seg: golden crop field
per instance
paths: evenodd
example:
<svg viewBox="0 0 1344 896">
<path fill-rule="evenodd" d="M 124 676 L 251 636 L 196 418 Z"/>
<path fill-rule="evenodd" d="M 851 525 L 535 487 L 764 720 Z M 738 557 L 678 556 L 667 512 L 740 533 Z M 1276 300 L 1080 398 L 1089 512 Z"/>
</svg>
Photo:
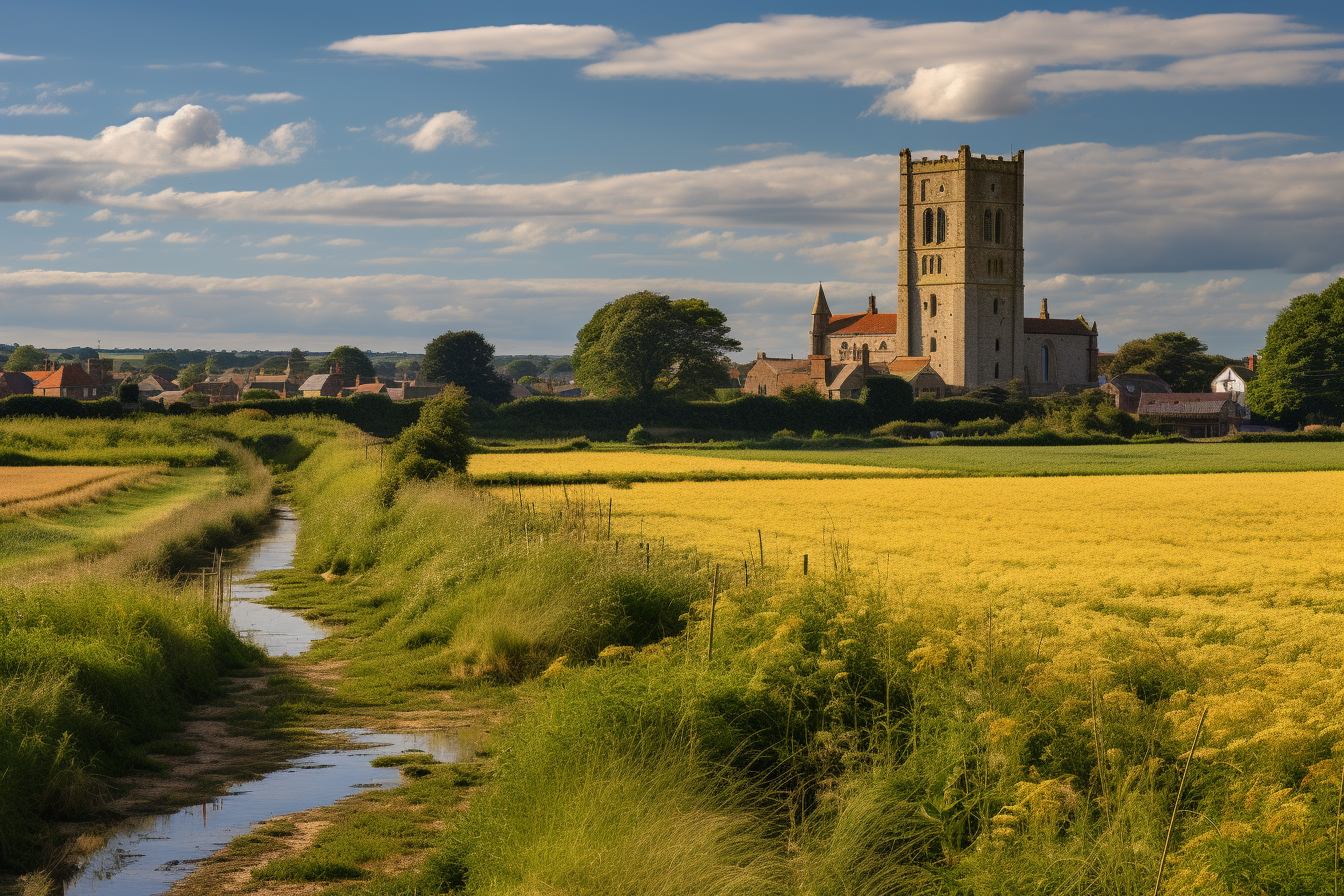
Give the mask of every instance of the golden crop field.
<svg viewBox="0 0 1344 896">
<path fill-rule="evenodd" d="M 580 476 L 586 474 L 682 474 L 703 472 L 752 475 L 791 474 L 814 474 L 830 476 L 861 471 L 865 468 L 822 463 L 799 463 L 787 461 L 758 460 L 638 451 L 574 451 L 557 453 L 474 454 L 470 459 L 469 472 L 477 477 L 498 477 L 513 474 L 544 474 L 556 476 Z M 871 471 L 878 474 L 928 473 L 924 471 L 882 468 Z"/>
<path fill-rule="evenodd" d="M 95 499 L 102 495 L 146 478 L 162 470 L 157 466 L 112 467 L 106 466 L 24 466 L 20 467 L 0 467 L 0 514 L 8 515 L 32 510 L 51 509 Z"/>
<path fill-rule="evenodd" d="M 743 560 L 759 566 L 758 527 L 773 576 L 797 577 L 806 552 L 812 575 L 830 575 L 846 563 L 897 608 L 933 621 L 924 659 L 935 665 L 951 645 L 982 637 L 988 619 L 998 639 L 1026 644 L 1041 660 L 1039 680 L 1066 680 L 1086 697 L 1087 680 L 1108 662 L 1102 655 L 1122 643 L 1123 653 L 1178 667 L 1211 708 L 1204 739 L 1207 748 L 1297 753 L 1344 737 L 1344 474 L 1337 472 L 1127 476 L 650 483 L 623 490 L 590 485 L 583 496 L 613 508 L 615 534 L 701 549 L 724 561 L 730 587 L 741 582 Z M 1173 701 L 1184 736 L 1192 735 L 1199 712 L 1179 694 Z M 558 492 L 535 489 L 538 505 Z"/>
</svg>

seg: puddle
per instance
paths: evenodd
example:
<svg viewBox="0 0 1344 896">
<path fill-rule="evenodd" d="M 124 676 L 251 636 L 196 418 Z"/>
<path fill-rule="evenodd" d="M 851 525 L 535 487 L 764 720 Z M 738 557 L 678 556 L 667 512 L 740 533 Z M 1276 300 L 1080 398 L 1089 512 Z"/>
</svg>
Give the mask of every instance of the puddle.
<svg viewBox="0 0 1344 896">
<path fill-rule="evenodd" d="M 401 780 L 397 769 L 370 766 L 373 758 L 413 750 L 426 751 L 443 763 L 472 758 L 479 744 L 480 732 L 473 729 L 397 733 L 345 730 L 326 732 L 345 735 L 359 746 L 349 750 L 325 751 L 302 758 L 258 780 L 235 784 L 221 797 L 168 814 L 130 819 L 116 828 L 105 847 L 90 857 L 64 885 L 65 896 L 151 896 L 162 893 L 197 869 L 195 864 L 266 819 L 329 805 L 347 796 L 367 790 L 396 786 Z M 326 632 L 293 613 L 268 607 L 259 602 L 272 592 L 264 583 L 234 584 L 229 624 L 273 656 L 298 655 Z M 299 523 L 288 507 L 281 507 L 275 530 L 246 553 L 236 570 L 236 578 L 246 578 L 262 572 L 291 566 Z"/>
<path fill-rule="evenodd" d="M 251 549 L 235 569 L 235 583 L 231 588 L 230 624 L 233 629 L 263 649 L 268 656 L 294 656 L 305 652 L 313 642 L 326 636 L 325 630 L 292 612 L 267 606 L 260 602 L 273 592 L 266 583 L 237 583 L 242 579 L 250 578 L 264 571 L 290 568 L 295 550 L 299 523 L 290 508 L 283 506 L 277 509 L 275 530 Z"/>
<path fill-rule="evenodd" d="M 444 763 L 474 756 L 479 733 L 470 729 L 404 733 L 339 731 L 363 746 L 353 750 L 320 752 L 295 761 L 292 765 L 253 781 L 234 785 L 225 794 L 205 804 L 183 808 L 171 814 L 130 819 L 118 828 L 104 848 L 89 859 L 65 886 L 64 896 L 150 896 L 161 893 L 197 869 L 195 864 L 266 819 L 327 805 L 353 793 L 399 785 L 401 776 L 396 768 L 375 768 L 369 764 L 373 758 L 412 750 L 425 750 Z"/>
</svg>

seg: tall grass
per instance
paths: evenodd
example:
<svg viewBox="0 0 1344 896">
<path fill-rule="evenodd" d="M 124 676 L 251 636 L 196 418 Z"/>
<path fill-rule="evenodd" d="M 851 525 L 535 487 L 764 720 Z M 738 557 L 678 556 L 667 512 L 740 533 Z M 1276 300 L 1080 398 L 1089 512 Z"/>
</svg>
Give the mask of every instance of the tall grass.
<svg viewBox="0 0 1344 896">
<path fill-rule="evenodd" d="M 19 588 L 0 586 L 0 867 L 16 870 L 30 865 L 38 853 L 46 822 L 88 813 L 110 791 L 108 777 L 149 765 L 138 746 L 173 729 L 186 706 L 218 693 L 219 675 L 257 660 L 257 650 L 242 643 L 208 607 L 161 584 L 109 582 L 91 577 Z"/>
</svg>

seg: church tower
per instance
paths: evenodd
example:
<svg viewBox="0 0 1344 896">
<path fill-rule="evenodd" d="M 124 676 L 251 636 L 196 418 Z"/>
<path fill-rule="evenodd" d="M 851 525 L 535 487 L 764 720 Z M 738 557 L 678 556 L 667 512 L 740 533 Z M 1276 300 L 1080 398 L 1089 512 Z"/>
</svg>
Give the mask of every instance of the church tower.
<svg viewBox="0 0 1344 896">
<path fill-rule="evenodd" d="M 930 357 L 930 364 L 948 385 L 969 388 L 987 384 L 1004 384 L 1022 373 L 1027 360 L 1024 333 L 1023 220 L 1024 152 L 1020 151 L 1010 159 L 972 156 L 969 146 L 963 144 L 955 158 L 913 160 L 909 149 L 900 150 L 900 244 L 898 263 L 897 344 L 902 355 Z"/>
<path fill-rule="evenodd" d="M 824 395 L 830 380 L 830 351 L 827 339 L 832 316 L 823 288 L 820 283 L 812 312 L 812 323 L 810 333 L 809 370 L 809 378 Z"/>
</svg>

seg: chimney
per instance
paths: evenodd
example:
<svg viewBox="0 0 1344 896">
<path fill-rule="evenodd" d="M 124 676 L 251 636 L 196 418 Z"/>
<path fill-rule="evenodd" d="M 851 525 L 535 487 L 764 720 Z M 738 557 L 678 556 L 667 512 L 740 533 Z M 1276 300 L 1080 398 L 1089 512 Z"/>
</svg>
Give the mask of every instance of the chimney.
<svg viewBox="0 0 1344 896">
<path fill-rule="evenodd" d="M 877 311 L 875 295 L 871 294 L 868 298 L 868 314 L 877 315 Z"/>
<path fill-rule="evenodd" d="M 1041 311 L 1040 309 L 1039 319 L 1046 320 L 1050 319 L 1047 304 L 1047 298 L 1042 298 L 1041 303 Z"/>
<path fill-rule="evenodd" d="M 1244 366 L 1253 373 L 1255 372 L 1258 355 L 1253 354 L 1244 358 Z"/>
</svg>

